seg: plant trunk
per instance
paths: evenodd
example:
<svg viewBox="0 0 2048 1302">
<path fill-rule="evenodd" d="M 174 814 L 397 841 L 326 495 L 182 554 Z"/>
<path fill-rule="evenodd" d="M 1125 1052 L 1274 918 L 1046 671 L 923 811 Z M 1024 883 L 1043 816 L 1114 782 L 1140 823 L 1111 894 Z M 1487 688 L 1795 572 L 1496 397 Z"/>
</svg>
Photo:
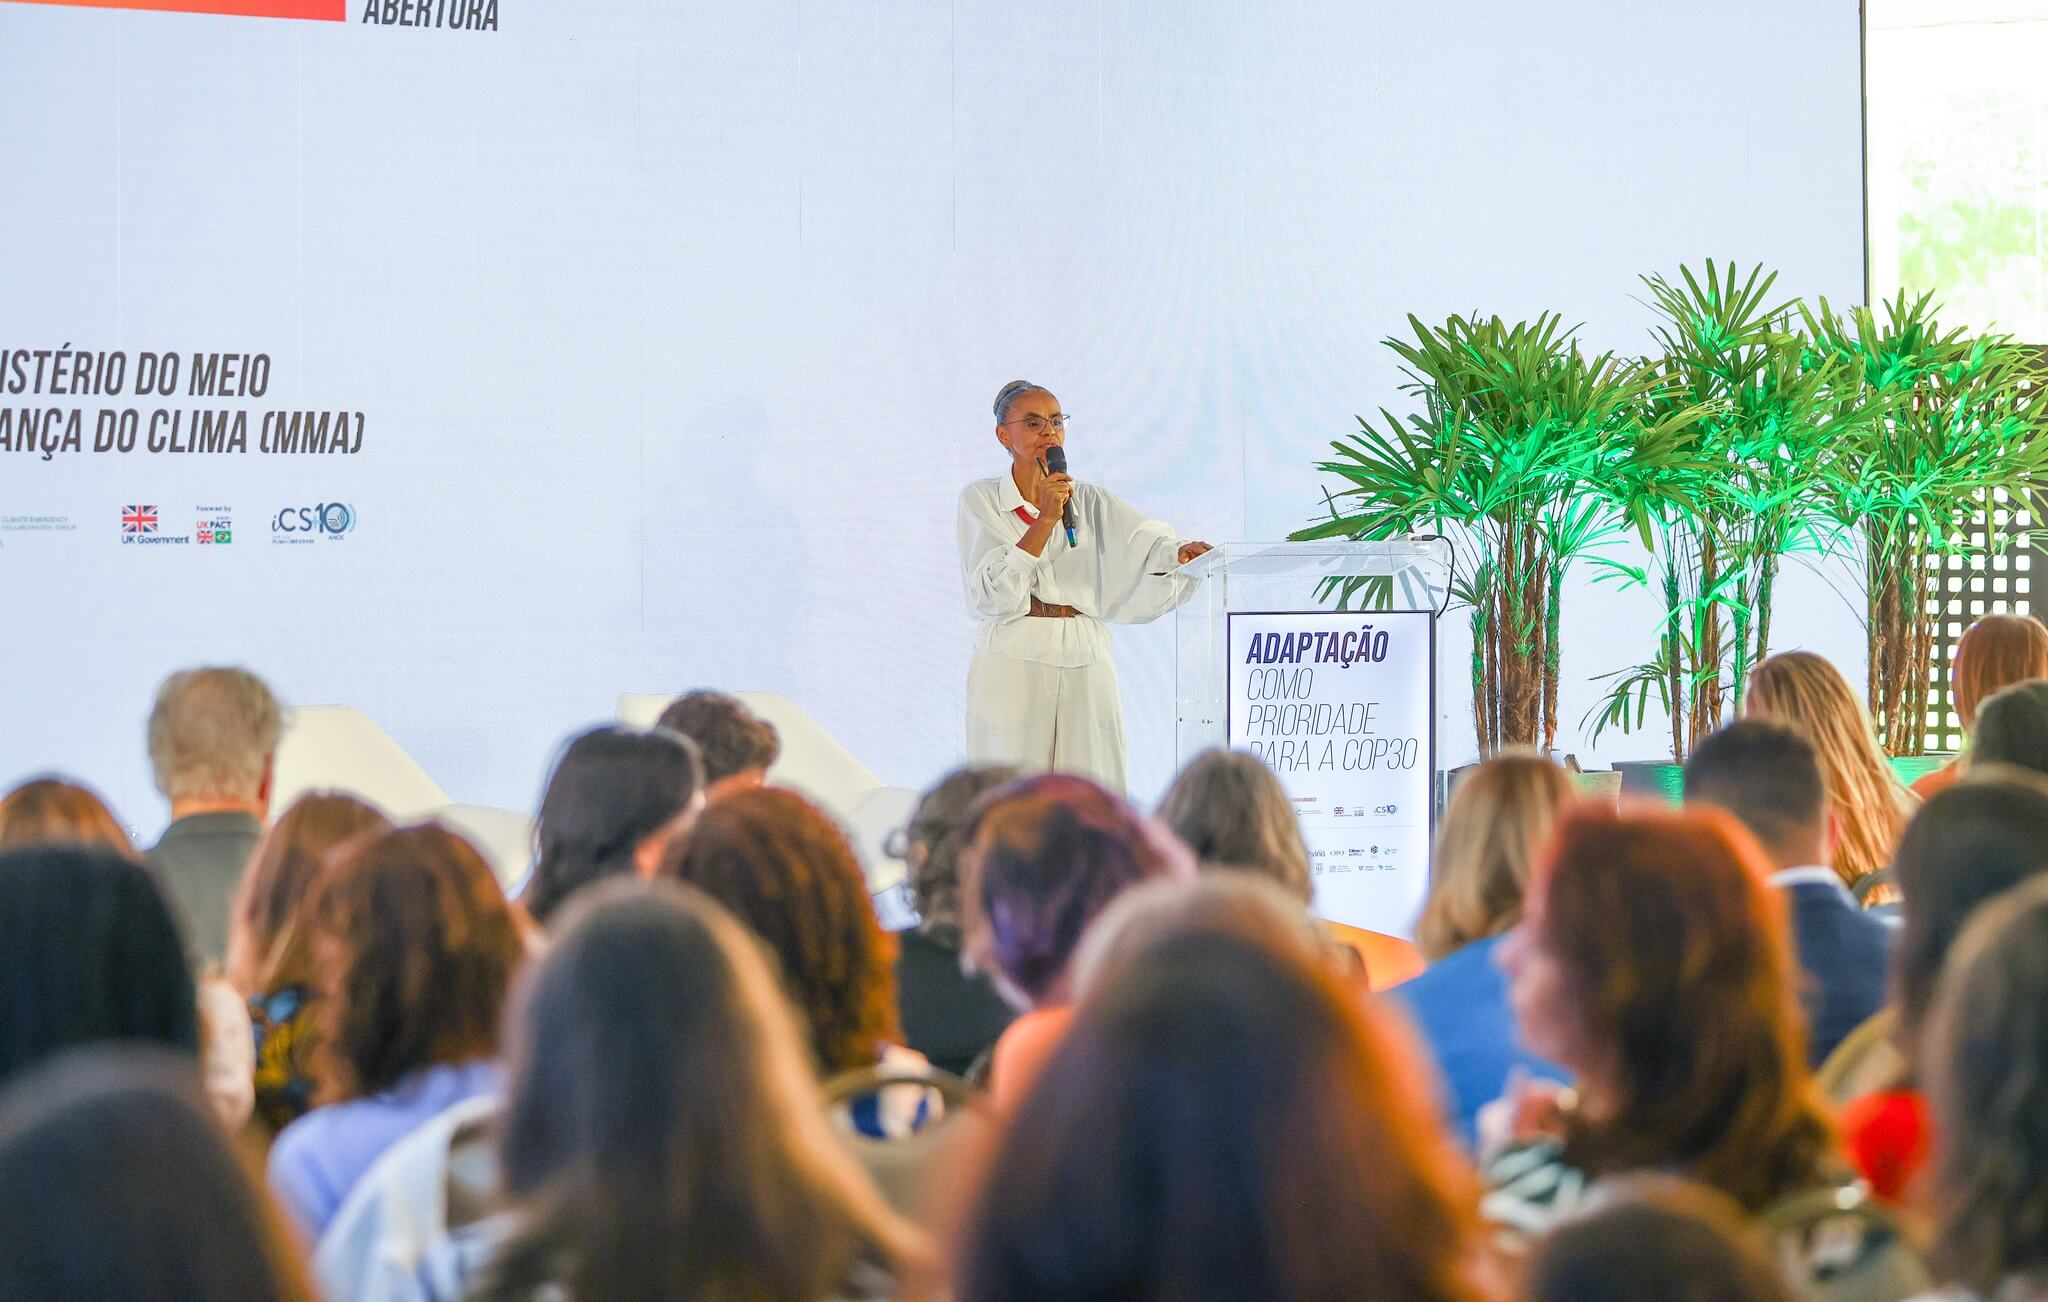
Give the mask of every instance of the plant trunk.
<svg viewBox="0 0 2048 1302">
<path fill-rule="evenodd" d="M 1667 540 L 1664 585 L 1666 612 L 1664 642 L 1667 685 L 1666 694 L 1672 737 L 1672 758 L 1675 763 L 1684 764 L 1688 755 L 1685 739 L 1682 682 L 1683 639 L 1681 635 L 1681 595 L 1675 539 Z"/>
<path fill-rule="evenodd" d="M 1745 657 L 1745 662 L 1738 665 L 1733 688 L 1733 712 L 1738 718 L 1741 714 L 1749 672 L 1769 656 L 1770 630 L 1776 578 L 1779 567 L 1778 543 L 1771 541 L 1762 550 L 1757 561 L 1755 597 L 1749 608 L 1754 612 L 1753 645 L 1748 638 L 1738 639 L 1738 653 Z"/>
<path fill-rule="evenodd" d="M 1932 678 L 1932 647 L 1935 615 L 1930 614 L 1927 569 L 1928 552 L 1924 537 L 1915 535 L 1901 570 L 1901 612 L 1908 650 L 1905 690 L 1898 709 L 1899 736 L 1889 753 L 1900 756 L 1918 756 L 1925 753 L 1926 721 Z"/>
<path fill-rule="evenodd" d="M 1525 655 L 1524 688 L 1526 741 L 1518 743 L 1541 749 L 1543 704 L 1545 691 L 1545 633 L 1548 587 L 1548 564 L 1542 551 L 1539 533 L 1532 518 L 1525 535 L 1525 555 L 1524 584 L 1521 596 Z"/>
<path fill-rule="evenodd" d="M 1502 617 L 1502 592 L 1499 572 L 1497 567 L 1493 583 L 1489 590 L 1485 656 L 1485 693 L 1486 709 L 1484 754 L 1491 755 L 1501 746 L 1500 726 Z"/>
<path fill-rule="evenodd" d="M 1482 756 L 1492 756 L 1500 746 L 1499 721 L 1500 667 L 1499 663 L 1502 573 L 1502 552 L 1499 537 L 1487 538 L 1489 554 L 1487 585 L 1484 594 L 1485 621 L 1482 670 L 1484 686 L 1481 696 L 1485 703 L 1482 731 Z"/>
<path fill-rule="evenodd" d="M 1492 739 L 1487 710 L 1488 671 L 1489 607 L 1492 598 L 1489 592 L 1472 609 L 1470 620 L 1472 644 L 1470 656 L 1470 667 L 1472 694 L 1472 711 L 1476 745 L 1482 758 L 1492 753 Z"/>
<path fill-rule="evenodd" d="M 1474 613 L 1474 729 L 1482 757 L 1512 746 L 1554 748 L 1558 713 L 1562 569 L 1545 551 L 1540 523 L 1533 512 L 1517 509 L 1487 526 L 1486 545 L 1491 554 L 1490 582 Z"/>
<path fill-rule="evenodd" d="M 1558 718 L 1558 702 L 1561 661 L 1560 631 L 1561 619 L 1561 591 L 1565 568 L 1559 558 L 1553 557 L 1549 560 L 1544 628 L 1543 749 L 1546 754 L 1554 753 Z"/>
<path fill-rule="evenodd" d="M 1502 746 L 1536 746 L 1539 735 L 1542 692 L 1542 623 L 1544 592 L 1533 521 L 1517 520 L 1510 533 L 1508 552 L 1514 557 L 1512 568 L 1503 575 L 1503 638 L 1501 668 L 1501 717 L 1499 739 Z"/>
<path fill-rule="evenodd" d="M 1493 581 L 1487 590 L 1487 754 L 1492 755 L 1501 749 L 1501 702 L 1507 678 L 1507 584 L 1516 562 L 1508 528 L 1503 524 L 1493 539 Z"/>
<path fill-rule="evenodd" d="M 1720 606 L 1706 599 L 1719 580 L 1719 556 L 1715 538 L 1709 533 L 1700 537 L 1699 598 L 1695 644 L 1695 671 L 1690 712 L 1689 747 L 1695 747 L 1718 725 L 1721 700 L 1720 670 L 1722 631 Z"/>
<path fill-rule="evenodd" d="M 1500 551 L 1501 563 L 1496 579 L 1495 608 L 1495 653 L 1492 682 L 1496 713 L 1494 735 L 1495 749 L 1513 744 L 1514 701 L 1519 685 L 1514 650 L 1517 638 L 1515 610 L 1520 568 L 1519 529 L 1512 518 L 1503 526 Z"/>
<path fill-rule="evenodd" d="M 1889 754 L 1901 754 L 1910 734 L 1915 630 L 1911 607 L 1917 588 L 1910 573 L 1915 552 L 1903 526 L 1889 525 L 1880 544 L 1871 546 L 1867 574 L 1871 594 L 1870 707 L 1880 740 Z"/>
<path fill-rule="evenodd" d="M 1884 716 L 1882 712 L 1883 663 L 1886 633 L 1882 613 L 1884 603 L 1883 570 L 1877 560 L 1877 539 L 1866 537 L 1866 668 L 1867 680 L 1866 701 L 1873 720 L 1881 727 Z"/>
<path fill-rule="evenodd" d="M 1752 636 L 1751 607 L 1745 595 L 1745 600 L 1738 603 L 1732 614 L 1732 651 L 1730 665 L 1731 716 L 1739 719 L 1746 679 L 1751 667 L 1750 640 Z"/>
</svg>

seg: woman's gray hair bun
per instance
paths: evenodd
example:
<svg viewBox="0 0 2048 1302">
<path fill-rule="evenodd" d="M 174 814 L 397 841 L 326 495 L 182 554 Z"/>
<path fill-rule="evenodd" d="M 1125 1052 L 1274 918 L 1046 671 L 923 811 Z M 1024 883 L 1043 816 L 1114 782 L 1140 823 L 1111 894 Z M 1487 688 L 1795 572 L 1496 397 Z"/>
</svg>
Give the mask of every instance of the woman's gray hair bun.
<svg viewBox="0 0 2048 1302">
<path fill-rule="evenodd" d="M 1010 410 L 1018 398 L 1031 393 L 1045 393 L 1050 391 L 1042 386 L 1027 380 L 1014 380 L 1003 386 L 996 396 L 993 407 L 999 423 L 1008 421 Z"/>
</svg>

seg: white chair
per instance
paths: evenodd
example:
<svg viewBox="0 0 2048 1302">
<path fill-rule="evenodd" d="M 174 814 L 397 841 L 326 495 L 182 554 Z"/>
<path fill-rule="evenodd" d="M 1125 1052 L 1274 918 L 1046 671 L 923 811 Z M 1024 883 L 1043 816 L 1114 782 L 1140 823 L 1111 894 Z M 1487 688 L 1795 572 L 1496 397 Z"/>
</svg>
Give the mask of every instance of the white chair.
<svg viewBox="0 0 2048 1302">
<path fill-rule="evenodd" d="M 533 825 L 528 815 L 494 808 L 457 804 L 384 729 L 366 715 L 348 706 L 297 706 L 290 711 L 274 764 L 271 811 L 279 814 L 301 795 L 315 791 L 341 791 L 373 804 L 398 823 L 441 820 L 475 845 L 508 891 L 525 876 L 532 855 Z"/>
<path fill-rule="evenodd" d="M 903 882 L 906 865 L 884 849 L 890 834 L 905 825 L 919 793 L 887 785 L 796 703 L 774 692 L 737 692 L 735 697 L 777 730 L 781 746 L 779 758 L 767 775 L 769 782 L 800 792 L 834 817 L 847 832 L 867 876 L 870 892 L 879 896 Z M 675 695 L 627 694 L 619 697 L 618 718 L 629 727 L 653 727 Z"/>
</svg>

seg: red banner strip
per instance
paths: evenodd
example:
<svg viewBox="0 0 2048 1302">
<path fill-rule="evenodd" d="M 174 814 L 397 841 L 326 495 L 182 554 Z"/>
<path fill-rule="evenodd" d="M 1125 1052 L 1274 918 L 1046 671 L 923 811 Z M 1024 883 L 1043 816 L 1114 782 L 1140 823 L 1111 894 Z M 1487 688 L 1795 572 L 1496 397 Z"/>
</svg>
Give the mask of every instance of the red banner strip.
<svg viewBox="0 0 2048 1302">
<path fill-rule="evenodd" d="M 0 0 L 0 3 L 26 3 L 134 10 L 213 14 L 218 15 L 346 22 L 346 0 Z"/>
</svg>

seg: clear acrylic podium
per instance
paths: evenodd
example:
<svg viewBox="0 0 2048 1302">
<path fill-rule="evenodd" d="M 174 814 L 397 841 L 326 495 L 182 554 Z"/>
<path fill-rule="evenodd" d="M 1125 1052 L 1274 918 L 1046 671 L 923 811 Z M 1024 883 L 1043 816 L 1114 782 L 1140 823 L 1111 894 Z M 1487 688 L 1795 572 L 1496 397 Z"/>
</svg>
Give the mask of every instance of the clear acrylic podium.
<svg viewBox="0 0 2048 1302">
<path fill-rule="evenodd" d="M 1300 612 L 1338 610 L 1443 610 L 1453 581 L 1453 555 L 1449 543 L 1435 539 L 1376 543 L 1336 541 L 1219 544 L 1180 570 L 1202 585 L 1176 612 L 1175 764 L 1180 768 L 1201 751 L 1227 744 L 1226 713 L 1229 676 L 1227 630 L 1230 612 Z"/>
<path fill-rule="evenodd" d="M 1387 935 L 1410 936 L 1427 887 L 1435 814 L 1436 622 L 1453 584 L 1453 555 L 1446 541 L 1422 539 L 1387 543 L 1323 542 L 1224 545 L 1183 567 L 1201 585 L 1176 612 L 1176 765 L 1181 767 L 1210 747 L 1235 747 L 1258 755 L 1276 774 L 1299 820 L 1313 882 L 1315 912 L 1326 920 Z"/>
</svg>

